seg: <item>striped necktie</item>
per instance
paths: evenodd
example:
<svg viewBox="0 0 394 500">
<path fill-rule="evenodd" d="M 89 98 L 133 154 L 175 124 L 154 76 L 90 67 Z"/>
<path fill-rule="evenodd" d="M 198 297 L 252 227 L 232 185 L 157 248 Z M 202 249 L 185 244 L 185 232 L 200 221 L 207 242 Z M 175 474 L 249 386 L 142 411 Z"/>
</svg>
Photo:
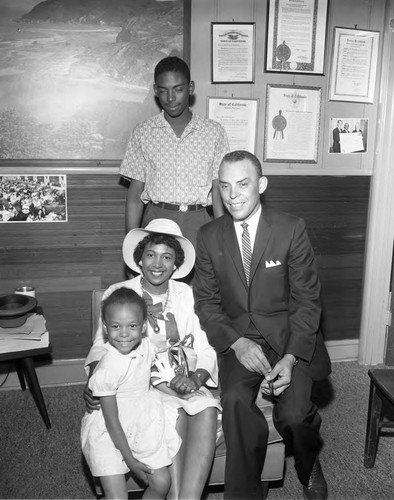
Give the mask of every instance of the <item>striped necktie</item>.
<svg viewBox="0 0 394 500">
<path fill-rule="evenodd" d="M 243 229 L 242 236 L 242 252 L 244 269 L 247 282 L 249 286 L 250 271 L 252 258 L 252 254 L 250 236 L 248 229 L 248 225 L 245 221 L 240 225 Z"/>
</svg>

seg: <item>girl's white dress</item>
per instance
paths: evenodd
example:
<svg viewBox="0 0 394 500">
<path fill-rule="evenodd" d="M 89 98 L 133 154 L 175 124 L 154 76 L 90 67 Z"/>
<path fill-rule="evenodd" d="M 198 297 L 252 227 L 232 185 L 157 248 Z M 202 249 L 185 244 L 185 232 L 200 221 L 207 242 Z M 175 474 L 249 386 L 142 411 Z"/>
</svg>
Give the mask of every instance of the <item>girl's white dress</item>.
<svg viewBox="0 0 394 500">
<path fill-rule="evenodd" d="M 171 464 L 181 445 L 181 440 L 175 429 L 178 409 L 170 407 L 164 410 L 161 392 L 150 389 L 151 366 L 155 356 L 155 350 L 149 339 L 143 338 L 139 347 L 127 355 L 120 354 L 115 348 L 108 343 L 104 346 L 106 350 L 89 381 L 89 387 L 95 396 L 116 395 L 120 423 L 126 435 L 131 450 L 135 458 L 154 470 Z M 102 476 L 126 473 L 130 470 L 125 463 L 120 452 L 115 446 L 106 428 L 103 414 L 101 410 L 86 413 L 82 419 L 81 436 L 82 450 L 93 476 Z"/>
</svg>

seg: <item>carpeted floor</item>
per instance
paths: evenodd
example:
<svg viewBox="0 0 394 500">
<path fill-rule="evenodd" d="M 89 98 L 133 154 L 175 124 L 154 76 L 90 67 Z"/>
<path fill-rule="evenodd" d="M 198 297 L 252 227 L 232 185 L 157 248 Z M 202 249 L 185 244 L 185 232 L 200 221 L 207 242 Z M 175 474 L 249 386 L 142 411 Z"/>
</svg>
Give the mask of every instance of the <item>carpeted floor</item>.
<svg viewBox="0 0 394 500">
<path fill-rule="evenodd" d="M 84 465 L 81 456 L 79 438 L 80 421 L 85 408 L 81 398 L 82 386 L 66 386 L 42 389 L 52 423 L 52 430 L 47 430 L 28 391 L 0 391 L 0 498 L 49 499 L 82 499 L 95 498 L 91 485 L 89 472 Z M 334 500 L 389 500 L 394 497 L 394 439 L 390 437 L 381 438 L 375 466 L 372 470 L 363 467 L 363 457 L 369 387 L 368 369 L 355 362 L 334 363 L 329 381 L 317 387 L 316 397 L 323 420 L 322 433 L 325 445 L 320 456 L 329 487 L 329 499 Z M 270 487 L 268 500 L 293 500 L 302 499 L 302 491 L 295 475 L 292 458 L 287 458 L 284 482 Z M 222 488 L 207 490 L 206 500 L 223 499 Z"/>
</svg>

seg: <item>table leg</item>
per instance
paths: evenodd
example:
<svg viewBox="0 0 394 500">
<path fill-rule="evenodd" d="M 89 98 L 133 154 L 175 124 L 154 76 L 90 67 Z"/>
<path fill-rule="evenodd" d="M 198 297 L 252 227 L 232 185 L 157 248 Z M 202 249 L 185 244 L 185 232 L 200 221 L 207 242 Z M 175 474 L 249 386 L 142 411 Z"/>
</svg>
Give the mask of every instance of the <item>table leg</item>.
<svg viewBox="0 0 394 500">
<path fill-rule="evenodd" d="M 25 379 L 23 371 L 23 368 L 21 367 L 20 360 L 16 360 L 16 368 L 18 377 L 21 387 L 21 388 L 24 392 L 26 390 Z"/>
<path fill-rule="evenodd" d="M 376 386 L 371 379 L 370 386 L 370 391 L 368 407 L 367 425 L 364 454 L 364 466 L 367 468 L 372 468 L 375 462 L 379 438 L 380 423 L 382 407 L 382 401 L 379 395 Z"/>
<path fill-rule="evenodd" d="M 31 391 L 34 399 L 46 426 L 49 430 L 51 427 L 50 421 L 39 383 L 34 366 L 32 358 L 23 358 L 19 361 L 21 361 L 28 384 Z"/>
</svg>

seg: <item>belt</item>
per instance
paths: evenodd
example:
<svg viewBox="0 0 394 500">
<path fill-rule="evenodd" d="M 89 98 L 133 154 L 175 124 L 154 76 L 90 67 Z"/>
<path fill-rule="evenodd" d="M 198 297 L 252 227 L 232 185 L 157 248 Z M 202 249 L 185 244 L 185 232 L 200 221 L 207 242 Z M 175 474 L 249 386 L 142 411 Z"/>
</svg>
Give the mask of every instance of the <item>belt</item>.
<svg viewBox="0 0 394 500">
<path fill-rule="evenodd" d="M 157 207 L 169 210 L 186 212 L 187 211 L 195 211 L 204 210 L 205 208 L 203 205 L 199 204 L 192 205 L 182 204 L 181 205 L 171 204 L 163 202 L 159 202 L 155 203 L 152 203 Z"/>
</svg>

